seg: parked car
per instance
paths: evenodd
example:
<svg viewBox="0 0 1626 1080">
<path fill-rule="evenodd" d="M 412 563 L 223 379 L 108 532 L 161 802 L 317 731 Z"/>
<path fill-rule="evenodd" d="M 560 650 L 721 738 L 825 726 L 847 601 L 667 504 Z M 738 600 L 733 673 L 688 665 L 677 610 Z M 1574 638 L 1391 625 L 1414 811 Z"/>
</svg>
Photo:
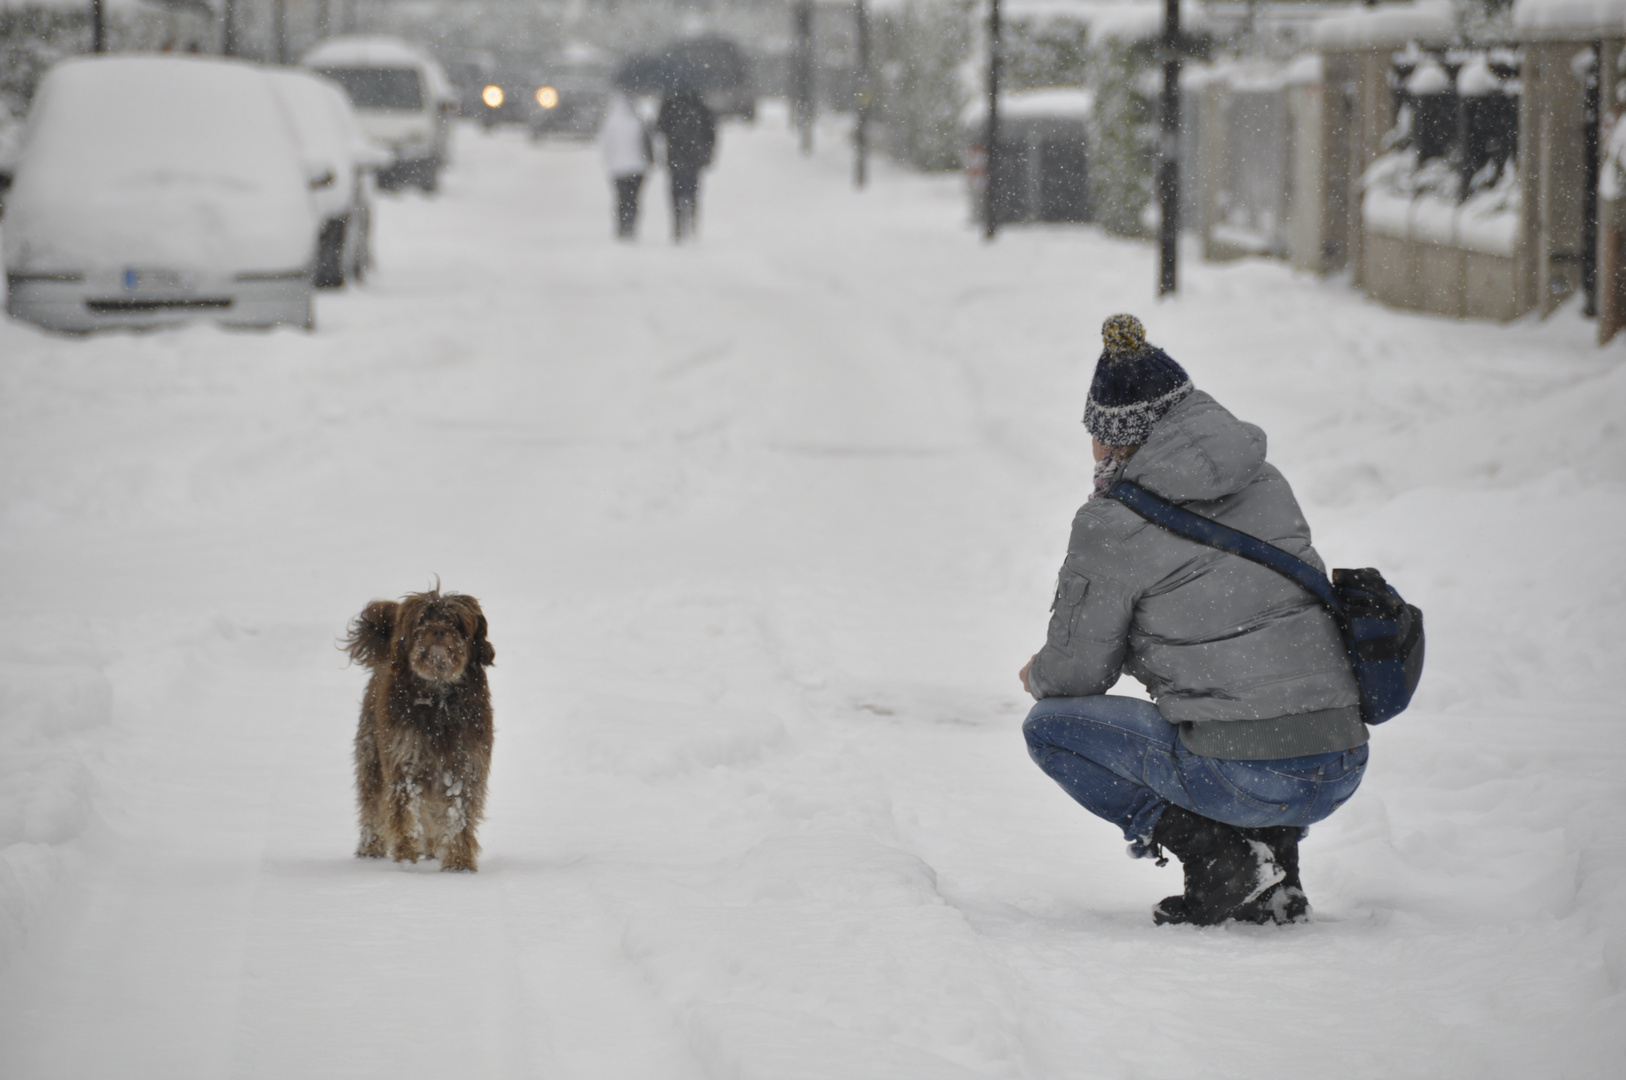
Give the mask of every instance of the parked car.
<svg viewBox="0 0 1626 1080">
<path fill-rule="evenodd" d="M 391 164 L 392 155 L 371 143 L 364 134 L 347 95 L 337 84 L 303 69 L 267 67 L 266 72 L 290 116 L 307 171 L 314 178 L 312 196 L 318 222 L 318 241 L 313 283 L 319 288 L 339 288 L 349 280 L 362 278 L 370 264 L 370 238 L 372 173 Z"/>
<path fill-rule="evenodd" d="M 482 50 L 442 50 L 437 53 L 457 101 L 455 113 L 464 118 L 478 118 L 482 104 L 481 95 L 484 87 L 490 84 L 495 62 L 493 55 Z"/>
<path fill-rule="evenodd" d="M 141 327 L 205 317 L 233 326 L 312 325 L 312 277 L 317 229 L 309 186 L 322 178 L 308 175 L 286 115 L 261 67 L 240 61 L 177 56 L 105 55 L 64 60 L 48 71 L 33 102 L 7 204 L 3 243 L 8 313 L 54 330 L 80 332 L 109 327 Z"/>
<path fill-rule="evenodd" d="M 4 102 L 0 102 L 0 216 L 3 216 L 5 195 L 11 184 L 21 141 L 22 122 L 14 117 Z"/>
<path fill-rule="evenodd" d="M 437 190 L 440 170 L 448 162 L 450 118 L 456 108 L 456 95 L 440 64 L 426 52 L 392 37 L 346 36 L 324 40 L 303 57 L 301 65 L 337 82 L 348 93 L 364 131 L 376 144 L 392 152 L 395 160 L 377 174 L 379 186 L 391 191 L 410 184 L 430 193 Z"/>
</svg>

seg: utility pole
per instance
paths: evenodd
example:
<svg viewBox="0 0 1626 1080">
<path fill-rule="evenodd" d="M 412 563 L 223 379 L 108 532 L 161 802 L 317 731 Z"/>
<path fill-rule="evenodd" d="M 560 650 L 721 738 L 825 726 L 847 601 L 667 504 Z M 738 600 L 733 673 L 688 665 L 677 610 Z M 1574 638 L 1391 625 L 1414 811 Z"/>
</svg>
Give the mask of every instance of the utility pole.
<svg viewBox="0 0 1626 1080">
<path fill-rule="evenodd" d="M 1598 315 L 1597 255 L 1599 222 L 1598 197 L 1600 116 L 1602 111 L 1600 96 L 1603 43 L 1595 40 L 1592 44 L 1592 61 L 1584 86 L 1582 157 L 1585 180 L 1582 195 L 1582 228 L 1580 261 L 1583 314 L 1590 318 Z"/>
<path fill-rule="evenodd" d="M 1173 293 L 1177 288 L 1177 250 L 1179 230 L 1179 150 L 1180 104 L 1179 86 L 1181 37 L 1179 19 L 1179 0 L 1166 0 L 1163 42 L 1163 84 L 1161 98 L 1160 150 L 1158 169 L 1158 183 L 1160 199 L 1160 258 L 1159 297 Z"/>
<path fill-rule="evenodd" d="M 813 124 L 815 108 L 814 94 L 813 17 L 813 0 L 796 0 L 793 9 L 794 47 L 792 80 L 793 122 L 799 133 L 801 152 L 804 156 L 811 155 L 813 148 Z"/>
<path fill-rule="evenodd" d="M 1000 0 L 990 0 L 988 31 L 987 99 L 988 111 L 985 140 L 985 169 L 984 198 L 985 240 L 992 241 L 997 234 L 999 133 L 999 101 L 1002 42 Z"/>
<path fill-rule="evenodd" d="M 871 75 L 870 24 L 866 0 L 856 0 L 855 12 L 856 24 L 857 69 L 855 93 L 854 168 L 854 183 L 858 189 L 864 188 L 867 181 L 868 127 L 873 96 Z"/>
<path fill-rule="evenodd" d="M 272 14 L 273 59 L 276 64 L 287 64 L 286 14 L 286 0 L 272 0 L 271 16 Z"/>
<path fill-rule="evenodd" d="M 91 0 L 90 7 L 90 12 L 92 35 L 92 53 L 98 53 L 106 52 L 104 0 Z"/>
<path fill-rule="evenodd" d="M 227 57 L 237 56 L 238 50 L 236 16 L 236 0 L 222 0 L 221 19 L 222 26 L 221 41 L 221 55 Z"/>
</svg>

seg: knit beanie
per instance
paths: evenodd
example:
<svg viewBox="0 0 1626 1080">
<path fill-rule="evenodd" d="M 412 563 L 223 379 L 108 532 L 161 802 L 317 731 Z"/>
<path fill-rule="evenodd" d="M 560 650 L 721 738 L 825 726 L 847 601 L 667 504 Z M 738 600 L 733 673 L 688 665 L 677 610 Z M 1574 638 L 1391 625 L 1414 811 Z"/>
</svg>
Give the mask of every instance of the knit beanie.
<svg viewBox="0 0 1626 1080">
<path fill-rule="evenodd" d="M 1102 326 L 1103 347 L 1089 391 L 1083 422 L 1094 438 L 1110 446 L 1140 445 L 1145 441 L 1153 425 L 1194 389 L 1187 372 L 1161 349 L 1146 343 L 1143 325 L 1133 315 L 1123 314 L 1110 316 Z"/>
</svg>

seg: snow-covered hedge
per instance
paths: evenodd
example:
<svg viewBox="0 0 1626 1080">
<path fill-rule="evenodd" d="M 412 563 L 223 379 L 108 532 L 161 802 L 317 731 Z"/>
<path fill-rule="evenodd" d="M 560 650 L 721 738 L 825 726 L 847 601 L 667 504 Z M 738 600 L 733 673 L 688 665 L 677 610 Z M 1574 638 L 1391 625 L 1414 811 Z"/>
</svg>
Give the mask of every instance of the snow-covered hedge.
<svg viewBox="0 0 1626 1080">
<path fill-rule="evenodd" d="M 971 54 L 973 9 L 971 0 L 906 0 L 901 5 L 880 11 L 875 61 L 880 83 L 880 118 L 885 127 L 887 148 L 891 155 L 919 169 L 948 170 L 961 166 L 957 118 L 969 95 L 961 71 Z"/>
<path fill-rule="evenodd" d="M 44 72 L 61 58 L 91 51 L 91 34 L 88 3 L 53 0 L 0 0 L 0 103 L 18 117 L 25 115 Z M 106 0 L 105 31 L 108 51 L 214 51 L 218 44 L 211 19 L 198 12 L 161 8 L 131 0 Z"/>
</svg>

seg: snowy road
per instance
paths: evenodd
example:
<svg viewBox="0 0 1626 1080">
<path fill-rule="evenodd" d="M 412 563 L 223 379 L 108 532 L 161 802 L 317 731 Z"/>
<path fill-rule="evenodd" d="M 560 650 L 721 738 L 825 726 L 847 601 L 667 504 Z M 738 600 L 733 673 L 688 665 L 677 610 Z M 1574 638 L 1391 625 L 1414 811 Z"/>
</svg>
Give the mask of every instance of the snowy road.
<svg viewBox="0 0 1626 1080">
<path fill-rule="evenodd" d="M 72 341 L 0 323 L 0 1078 L 637 1077 L 785 1080 L 869 1077 L 1607 1077 L 1626 1059 L 1626 566 L 1626 368 L 1572 311 L 1505 329 L 1400 315 L 1275 265 L 1191 266 L 1179 301 L 1154 303 L 1152 252 L 1085 229 L 1011 230 L 987 248 L 966 225 L 959 182 L 882 170 L 871 191 L 853 193 L 833 127 L 813 161 L 800 159 L 780 122 L 726 130 L 695 247 L 664 244 L 664 198 L 648 198 L 642 244 L 611 244 L 606 189 L 591 151 L 466 132 L 441 197 L 383 202 L 374 282 L 319 301 L 317 333 L 227 334 L 212 329 Z M 1429 615 L 1430 670 L 1412 711 L 1376 733 L 1367 784 L 1303 849 L 1315 923 L 1295 928 L 1156 929 L 1148 907 L 1178 885 L 1178 870 L 1125 859 L 1120 838 L 1071 804 L 1025 757 L 1016 670 L 1039 641 L 1070 517 L 1089 486 L 1088 439 L 1078 422 L 1104 315 L 1132 309 L 1205 390 L 1267 430 L 1331 564 L 1380 566 Z M 428 587 L 434 576 L 481 599 L 491 620 L 498 738 L 480 874 L 356 862 L 348 754 L 364 673 L 345 666 L 334 642 L 365 601 Z"/>
</svg>

